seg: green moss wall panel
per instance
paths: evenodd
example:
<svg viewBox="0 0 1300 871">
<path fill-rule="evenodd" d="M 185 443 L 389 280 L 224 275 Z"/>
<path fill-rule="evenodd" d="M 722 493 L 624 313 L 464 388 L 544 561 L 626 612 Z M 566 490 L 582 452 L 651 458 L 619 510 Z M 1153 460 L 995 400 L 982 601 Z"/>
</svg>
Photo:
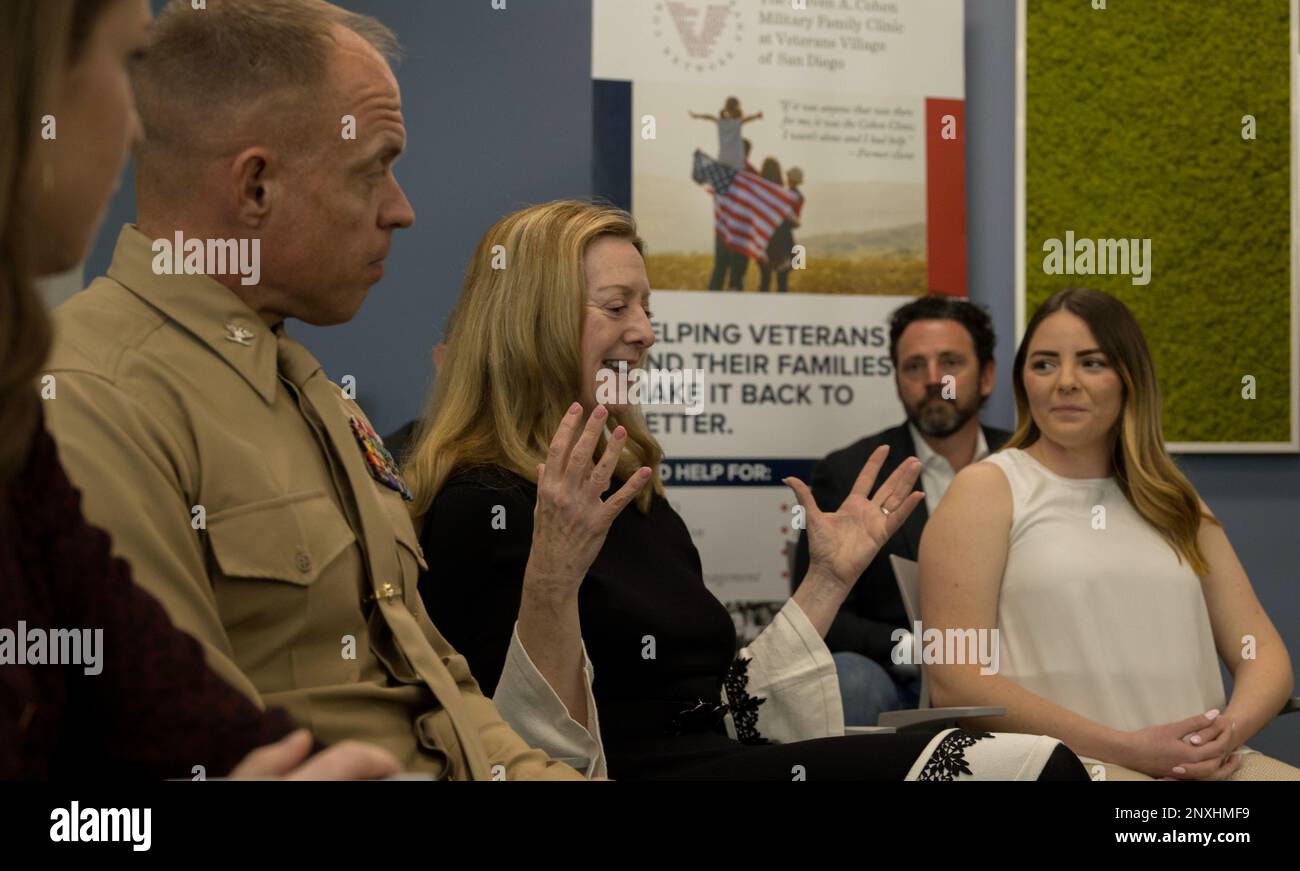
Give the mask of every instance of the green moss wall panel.
<svg viewBox="0 0 1300 871">
<path fill-rule="evenodd" d="M 1026 10 L 1025 225 L 1026 317 L 1053 292 L 1070 285 L 1091 286 L 1118 296 L 1135 312 L 1151 345 L 1164 392 L 1166 440 L 1177 442 L 1283 442 L 1291 440 L 1292 370 L 1290 0 L 1109 0 L 1106 10 L 1094 10 L 1088 0 L 1029 0 Z M 1079 238 L 1151 239 L 1150 284 L 1134 285 L 1129 275 L 1045 275 L 1043 241 L 1064 239 L 1067 230 Z M 1241 397 L 1243 375 L 1256 377 L 1257 399 Z M 1256 117 L 1256 140 L 1243 140 L 1243 114 Z"/>
</svg>

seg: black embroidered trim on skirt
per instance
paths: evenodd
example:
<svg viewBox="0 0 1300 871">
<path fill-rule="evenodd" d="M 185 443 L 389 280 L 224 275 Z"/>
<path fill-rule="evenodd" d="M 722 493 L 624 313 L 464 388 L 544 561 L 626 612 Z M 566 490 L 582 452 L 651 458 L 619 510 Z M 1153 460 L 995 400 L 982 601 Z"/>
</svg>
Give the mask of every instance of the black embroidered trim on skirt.
<svg viewBox="0 0 1300 871">
<path fill-rule="evenodd" d="M 974 745 L 978 740 L 995 738 L 991 733 L 974 730 L 967 730 L 958 728 L 949 733 L 939 744 L 929 758 L 918 777 L 918 781 L 955 781 L 957 773 L 973 775 L 964 754 L 964 750 Z"/>
<path fill-rule="evenodd" d="M 724 685 L 738 740 L 742 743 L 754 745 L 771 743 L 757 730 L 758 707 L 767 700 L 750 696 L 747 691 L 749 658 L 735 657 L 724 680 Z"/>
<path fill-rule="evenodd" d="M 672 721 L 673 734 L 680 735 L 719 730 L 726 714 L 731 712 L 738 740 L 746 744 L 769 744 L 769 740 L 762 736 L 757 727 L 758 709 L 766 700 L 749 695 L 747 691 L 749 659 L 737 657 L 730 666 L 723 682 L 727 704 L 717 703 L 711 704 L 701 699 L 694 705 L 678 713 Z"/>
</svg>

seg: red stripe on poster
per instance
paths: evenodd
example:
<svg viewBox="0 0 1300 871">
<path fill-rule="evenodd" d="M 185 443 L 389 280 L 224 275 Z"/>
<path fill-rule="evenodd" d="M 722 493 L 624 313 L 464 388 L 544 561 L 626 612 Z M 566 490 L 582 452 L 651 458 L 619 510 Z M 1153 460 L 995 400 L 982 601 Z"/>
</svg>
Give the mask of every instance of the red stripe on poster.
<svg viewBox="0 0 1300 871">
<path fill-rule="evenodd" d="M 967 296 L 967 274 L 964 100 L 926 98 L 927 246 L 927 279 L 930 292 L 963 297 Z"/>
</svg>

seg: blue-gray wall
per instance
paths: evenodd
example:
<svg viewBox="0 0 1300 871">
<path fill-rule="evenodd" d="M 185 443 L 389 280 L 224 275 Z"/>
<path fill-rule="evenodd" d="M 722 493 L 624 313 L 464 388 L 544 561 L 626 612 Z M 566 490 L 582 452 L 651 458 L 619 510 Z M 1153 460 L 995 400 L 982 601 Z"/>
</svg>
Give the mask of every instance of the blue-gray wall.
<svg viewBox="0 0 1300 871">
<path fill-rule="evenodd" d="M 384 280 L 373 289 L 359 316 L 349 325 L 321 330 L 296 323 L 289 329 L 313 349 L 332 378 L 355 375 L 360 400 L 383 433 L 416 415 L 431 376 L 430 354 L 457 293 L 464 266 L 479 236 L 499 217 L 522 204 L 591 193 L 590 0 L 509 0 L 505 11 L 493 11 L 487 0 L 347 0 L 342 5 L 380 17 L 400 35 L 407 55 L 398 69 L 408 133 L 408 152 L 396 171 L 418 215 L 414 228 L 397 236 Z M 987 422 L 1010 429 L 1015 419 L 1008 378 L 1014 351 L 1014 238 L 1015 0 L 966 0 L 966 51 L 969 275 L 971 297 L 991 308 L 1001 342 L 997 355 L 1001 383 L 988 407 Z M 1223 522 L 1261 600 L 1292 652 L 1293 667 L 1300 671 L 1300 455 L 1232 456 L 1183 456 L 1179 462 Z M 119 224 L 134 219 L 134 206 L 129 179 L 114 204 L 85 272 L 92 277 L 105 271 Z M 1251 745 L 1300 766 L 1300 712 L 1268 726 Z"/>
</svg>

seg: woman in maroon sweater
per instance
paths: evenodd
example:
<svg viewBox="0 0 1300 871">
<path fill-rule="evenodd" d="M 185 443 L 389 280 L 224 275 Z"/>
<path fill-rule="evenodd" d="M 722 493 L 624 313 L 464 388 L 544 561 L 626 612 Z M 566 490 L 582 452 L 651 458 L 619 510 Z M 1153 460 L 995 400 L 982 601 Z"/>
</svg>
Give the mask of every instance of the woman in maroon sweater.
<svg viewBox="0 0 1300 871">
<path fill-rule="evenodd" d="M 0 7 L 0 779 L 213 777 L 366 778 L 394 774 L 399 764 L 383 749 L 345 741 L 306 759 L 313 741 L 279 712 L 264 712 L 208 669 L 198 643 L 174 627 L 159 604 L 133 584 L 127 563 L 111 557 L 109 535 L 85 523 L 76 491 L 61 470 L 55 446 L 43 427 L 42 401 L 57 401 L 57 384 L 36 381 L 50 344 L 49 323 L 31 277 L 70 269 L 83 259 L 132 143 L 139 136 L 127 70 L 130 57 L 146 48 L 151 20 L 148 0 L 6 0 Z"/>
</svg>

